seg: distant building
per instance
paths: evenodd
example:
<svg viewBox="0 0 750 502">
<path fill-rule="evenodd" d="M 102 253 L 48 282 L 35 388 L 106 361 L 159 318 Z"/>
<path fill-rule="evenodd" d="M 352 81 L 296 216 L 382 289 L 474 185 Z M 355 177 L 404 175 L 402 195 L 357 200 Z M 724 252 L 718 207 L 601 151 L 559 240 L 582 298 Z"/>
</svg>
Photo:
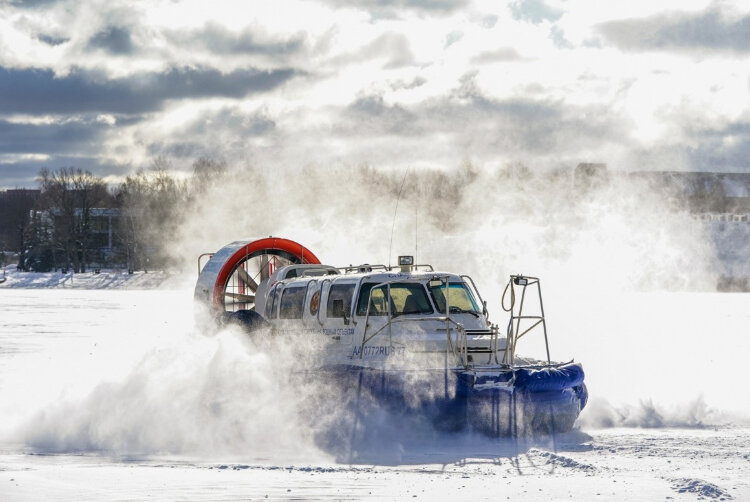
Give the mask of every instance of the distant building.
<svg viewBox="0 0 750 502">
<path fill-rule="evenodd" d="M 35 200 L 39 197 L 41 193 L 41 189 L 34 189 L 18 188 L 16 189 L 9 189 L 0 191 L 0 202 L 9 200 L 28 199 Z"/>
<path fill-rule="evenodd" d="M 123 210 L 119 208 L 90 208 L 88 216 L 86 237 L 87 241 L 87 267 L 98 267 L 127 266 L 126 254 L 121 222 Z M 62 224 L 63 217 L 59 208 L 45 211 L 37 211 L 41 220 L 49 222 L 52 231 Z M 83 209 L 76 208 L 74 214 L 77 221 L 83 221 Z"/>
<path fill-rule="evenodd" d="M 686 209 L 702 219 L 714 220 L 723 218 L 727 221 L 733 219 L 735 215 L 740 216 L 750 214 L 750 173 L 681 172 L 669 171 L 631 172 L 629 176 L 650 181 L 653 187 L 663 192 L 665 196 L 677 201 L 681 209 Z M 747 221 L 740 218 L 736 221 Z"/>
<path fill-rule="evenodd" d="M 606 164 L 581 163 L 574 169 L 573 178 L 575 189 L 585 191 L 617 176 L 644 182 L 657 193 L 662 195 L 666 203 L 676 211 L 687 211 L 697 220 L 705 222 L 716 254 L 719 275 L 717 285 L 720 290 L 750 291 L 750 173 L 683 172 L 675 171 L 645 171 L 608 173 Z"/>
<path fill-rule="evenodd" d="M 34 189 L 10 189 L 8 190 L 0 191 L 0 251 L 11 251 L 16 252 L 21 251 L 23 244 L 23 235 L 27 224 L 29 211 L 34 207 L 42 191 Z"/>
</svg>

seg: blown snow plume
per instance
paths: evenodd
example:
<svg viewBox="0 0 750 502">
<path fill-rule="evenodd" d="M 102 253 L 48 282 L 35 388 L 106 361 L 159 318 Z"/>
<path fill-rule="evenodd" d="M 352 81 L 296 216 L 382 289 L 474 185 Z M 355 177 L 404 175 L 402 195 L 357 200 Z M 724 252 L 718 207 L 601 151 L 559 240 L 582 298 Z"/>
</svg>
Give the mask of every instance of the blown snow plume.
<svg viewBox="0 0 750 502">
<path fill-rule="evenodd" d="M 378 408 L 371 395 L 331 379 L 330 373 L 318 372 L 321 339 L 302 332 L 273 336 L 263 331 L 250 336 L 235 326 L 218 327 L 210 320 L 198 319 L 196 331 L 185 318 L 182 305 L 187 295 L 163 291 L 156 299 L 141 292 L 125 292 L 139 299 L 123 299 L 130 308 L 122 310 L 125 317 L 108 323 L 103 318 L 88 331 L 81 331 L 82 347 L 70 346 L 66 361 L 56 368 L 50 367 L 45 354 L 40 354 L 38 364 L 46 364 L 50 376 L 60 372 L 61 379 L 38 378 L 41 389 L 24 388 L 24 381 L 13 382 L 16 417 L 5 415 L 2 425 L 3 441 L 22 441 L 34 451 L 44 453 L 91 453 L 128 457 L 179 456 L 191 458 L 268 462 L 289 461 L 314 462 L 332 456 L 341 461 L 352 462 L 363 458 L 393 461 L 399 459 L 405 443 L 418 441 L 424 436 L 405 432 L 399 416 Z M 86 317 L 100 313 L 100 304 L 78 305 L 78 310 L 66 321 L 80 326 Z M 430 423 L 413 425 L 430 439 L 436 438 Z M 53 293 L 63 298 L 67 292 L 58 290 Z M 97 347 L 92 353 L 89 342 Z"/>
<path fill-rule="evenodd" d="M 677 427 L 684 428 L 698 428 L 736 423 L 737 417 L 733 417 L 716 409 L 709 408 L 701 395 L 693 401 L 677 405 L 656 405 L 651 398 L 643 400 L 636 405 L 627 405 L 613 406 L 605 398 L 594 399 L 589 403 L 589 407 L 581 417 L 580 422 L 583 427 L 588 428 L 630 427 L 647 428 Z"/>
<path fill-rule="evenodd" d="M 750 411 L 750 403 L 735 400 L 725 388 L 726 372 L 679 372 L 680 367 L 699 367 L 709 361 L 726 361 L 725 371 L 732 373 L 740 366 L 736 348 L 748 345 L 737 333 L 746 320 L 735 318 L 745 300 L 738 298 L 716 315 L 732 320 L 710 344 L 704 343 L 708 320 L 699 307 L 715 287 L 720 270 L 709 228 L 676 202 L 682 194 L 652 178 L 619 173 L 590 178 L 576 176 L 572 170 L 538 172 L 519 165 L 484 169 L 467 163 L 452 171 L 412 170 L 404 179 L 404 173 L 368 167 L 305 168 L 295 172 L 265 170 L 251 167 L 229 172 L 226 180 L 207 189 L 182 228 L 177 258 L 192 265 L 198 253 L 214 250 L 241 236 L 277 235 L 291 237 L 313 250 L 326 264 L 384 263 L 397 254 L 416 254 L 418 262 L 434 264 L 435 268 L 456 270 L 473 276 L 488 305 L 493 322 L 505 324 L 499 301 L 508 273 L 527 272 L 543 278 L 553 358 L 561 361 L 575 357 L 586 364 L 591 395 L 605 395 L 614 402 L 633 403 L 652 398 L 659 404 L 690 403 L 702 394 L 709 406 Z M 519 349 L 524 354 L 540 356 L 541 340 L 528 339 Z M 394 228 L 393 210 L 401 192 Z M 389 247 L 393 227 L 393 250 Z M 701 345 L 702 353 L 691 349 Z"/>
<path fill-rule="evenodd" d="M 295 343 L 268 336 L 249 337 L 233 327 L 198 333 L 193 330 L 167 334 L 142 325 L 146 332 L 131 340 L 140 347 L 141 354 L 133 357 L 135 364 L 118 377 L 106 373 L 87 375 L 95 380 L 90 390 L 72 393 L 66 388 L 53 404 L 48 404 L 22 423 L 20 436 L 38 452 L 100 452 L 117 455 L 198 455 L 204 458 L 220 457 L 265 458 L 317 458 L 322 455 L 314 445 L 313 433 L 321 408 L 319 403 L 326 389 L 304 376 L 304 362 L 312 358 L 299 356 L 316 353 L 308 340 L 298 338 Z M 129 336 L 117 330 L 114 336 Z M 169 324 L 158 322 L 162 329 Z M 148 335 L 154 338 L 148 343 Z"/>
<path fill-rule="evenodd" d="M 748 324 L 748 300 L 738 295 L 718 303 L 707 293 L 684 292 L 714 287 L 714 258 L 706 228 L 683 212 L 673 211 L 665 194 L 638 179 L 620 177 L 589 186 L 577 186 L 569 172 L 537 173 L 523 168 L 481 169 L 467 164 L 454 171 L 416 171 L 406 178 L 394 232 L 393 255 L 415 252 L 417 261 L 473 275 L 496 323 L 504 324 L 499 302 L 508 273 L 530 272 L 543 278 L 553 358 L 564 361 L 574 356 L 585 364 L 591 396 L 604 396 L 614 403 L 611 418 L 584 420 L 584 426 L 679 423 L 661 410 L 675 403 L 692 403 L 703 394 L 707 408 L 749 412 L 750 403 L 727 388 L 726 380 L 740 380 L 741 356 L 749 350 L 742 328 Z M 123 454 L 190 453 L 205 455 L 319 455 L 334 442 L 339 459 L 353 453 L 341 450 L 341 430 L 330 427 L 344 420 L 353 421 L 348 403 L 329 399 L 333 388 L 311 380 L 278 378 L 314 366 L 312 341 L 293 343 L 283 339 L 249 339 L 235 331 L 185 327 L 165 333 L 161 321 L 179 313 L 162 311 L 146 322 L 137 318 L 117 332 L 125 338 L 139 332 L 136 345 L 140 352 L 129 369 L 110 379 L 106 372 L 89 374 L 90 391 L 64 397 L 35 415 L 24 427 L 26 441 L 40 451 L 106 451 Z M 335 265 L 381 262 L 388 260 L 393 209 L 404 174 L 365 167 L 328 169 L 310 167 L 293 174 L 252 169 L 234 171 L 207 187 L 178 230 L 178 241 L 168 243 L 175 259 L 191 272 L 185 279 L 186 289 L 192 289 L 196 256 L 243 236 L 283 235 L 304 243 L 324 261 Z M 387 425 L 387 415 L 370 408 L 360 432 L 372 425 Z M 626 411 L 650 399 L 657 414 Z M 523 354 L 539 355 L 532 339 L 518 348 Z M 719 335 L 706 344 L 706 333 L 715 333 L 715 319 L 722 319 Z M 697 410 L 696 422 L 711 423 L 713 415 Z M 705 303 L 719 308 L 714 317 L 705 315 Z M 722 364 L 723 372 L 706 370 L 708 364 Z M 179 314 L 190 307 L 187 296 Z"/>
<path fill-rule="evenodd" d="M 609 287 L 632 289 L 712 289 L 714 285 L 714 254 L 705 229 L 685 212 L 674 211 L 670 203 L 674 194 L 661 192 L 654 184 L 633 176 L 615 176 L 595 184 L 576 182 L 571 171 L 539 173 L 520 166 L 483 170 L 468 163 L 453 171 L 414 170 L 407 175 L 402 191 L 403 173 L 367 167 L 337 168 L 332 169 L 308 167 L 297 172 L 268 172 L 254 167 L 228 172 L 223 182 L 208 186 L 184 224 L 178 242 L 171 247 L 178 251 L 177 259 L 193 268 L 197 254 L 218 248 L 239 237 L 285 235 L 304 243 L 330 263 L 386 262 L 390 254 L 418 250 L 418 257 L 440 267 L 464 265 L 469 272 L 480 271 L 495 288 L 504 283 L 509 269 L 534 269 L 536 274 L 554 280 L 591 279 L 606 275 Z M 393 253 L 389 249 L 394 209 L 399 192 L 401 196 L 393 240 Z"/>
</svg>

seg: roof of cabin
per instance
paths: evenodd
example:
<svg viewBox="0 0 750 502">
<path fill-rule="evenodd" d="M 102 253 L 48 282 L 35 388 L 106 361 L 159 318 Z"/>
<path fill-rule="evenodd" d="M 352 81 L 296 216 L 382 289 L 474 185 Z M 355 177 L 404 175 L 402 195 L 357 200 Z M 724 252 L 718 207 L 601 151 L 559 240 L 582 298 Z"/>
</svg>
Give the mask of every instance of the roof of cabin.
<svg viewBox="0 0 750 502">
<path fill-rule="evenodd" d="M 460 280 L 459 274 L 435 271 L 428 272 L 424 271 L 413 272 L 387 271 L 378 270 L 370 272 L 359 272 L 325 276 L 311 277 L 312 276 L 290 278 L 279 281 L 288 284 L 298 282 L 305 283 L 311 280 L 323 278 L 338 283 L 356 283 L 365 278 L 369 282 L 375 282 L 382 283 L 392 281 L 399 281 L 410 280 L 425 281 L 437 276 L 442 277 L 449 276 L 451 280 Z"/>
</svg>

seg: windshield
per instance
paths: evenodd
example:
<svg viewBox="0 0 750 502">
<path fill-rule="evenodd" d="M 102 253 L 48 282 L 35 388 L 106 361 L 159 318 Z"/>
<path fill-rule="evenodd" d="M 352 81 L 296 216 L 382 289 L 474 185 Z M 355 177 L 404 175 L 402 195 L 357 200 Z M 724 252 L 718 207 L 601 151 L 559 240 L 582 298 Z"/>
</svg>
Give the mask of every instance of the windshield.
<svg viewBox="0 0 750 502">
<path fill-rule="evenodd" d="M 416 283 L 390 283 L 391 315 L 428 314 L 434 313 L 429 301 L 423 285 Z M 367 306 L 368 296 L 370 300 L 369 315 L 387 315 L 388 311 L 387 296 L 388 284 L 374 288 L 375 283 L 363 283 L 360 289 L 356 314 L 362 317 L 368 313 Z"/>
<path fill-rule="evenodd" d="M 482 313 L 473 296 L 464 283 L 450 283 L 449 302 L 450 300 L 450 312 L 467 312 Z M 439 286 L 430 287 L 430 291 L 436 306 L 439 312 L 444 313 L 446 309 L 445 302 L 445 291 L 446 287 L 444 283 Z"/>
</svg>

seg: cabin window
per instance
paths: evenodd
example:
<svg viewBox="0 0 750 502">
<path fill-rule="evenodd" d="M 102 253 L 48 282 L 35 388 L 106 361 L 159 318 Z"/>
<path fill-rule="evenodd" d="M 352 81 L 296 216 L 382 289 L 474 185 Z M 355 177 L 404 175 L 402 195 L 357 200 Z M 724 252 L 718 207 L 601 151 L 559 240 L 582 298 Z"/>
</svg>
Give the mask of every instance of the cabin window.
<svg viewBox="0 0 750 502">
<path fill-rule="evenodd" d="M 449 302 L 450 300 L 450 312 L 456 313 L 465 312 L 471 312 L 482 313 L 473 297 L 473 296 L 464 283 L 450 283 Z M 436 306 L 439 312 L 444 313 L 446 308 L 445 301 L 445 291 L 446 287 L 444 283 L 439 286 L 429 287 Z"/>
<path fill-rule="evenodd" d="M 434 313 L 429 301 L 423 285 L 416 283 L 397 283 L 391 285 L 390 289 L 393 315 L 426 314 Z"/>
<path fill-rule="evenodd" d="M 267 298 L 265 308 L 265 319 L 269 319 L 275 314 L 274 310 L 276 295 L 278 289 L 275 285 L 271 291 Z"/>
<path fill-rule="evenodd" d="M 386 287 L 383 286 L 373 289 L 376 283 L 362 283 L 360 289 L 356 314 L 364 317 L 368 312 L 367 305 L 368 297 L 370 297 L 370 304 L 369 315 L 387 315 L 387 307 L 385 301 L 385 293 Z M 371 290 L 372 292 L 371 297 L 370 296 Z"/>
<path fill-rule="evenodd" d="M 295 287 L 285 287 L 281 294 L 279 317 L 281 319 L 302 319 L 303 305 L 307 288 L 304 286 L 297 286 Z"/>
<path fill-rule="evenodd" d="M 423 285 L 417 283 L 391 283 L 390 288 L 391 315 L 426 314 L 434 313 L 429 301 Z M 363 283 L 361 287 L 357 307 L 357 315 L 363 316 L 367 314 L 367 298 L 371 297 L 369 315 L 384 315 L 388 314 L 387 296 L 388 286 L 384 285 L 376 288 L 374 283 Z"/>
<path fill-rule="evenodd" d="M 335 284 L 329 289 L 326 314 L 328 318 L 339 318 L 348 317 L 351 310 L 352 301 L 355 285 L 356 284 Z M 338 302 L 335 309 L 335 302 Z"/>
</svg>

